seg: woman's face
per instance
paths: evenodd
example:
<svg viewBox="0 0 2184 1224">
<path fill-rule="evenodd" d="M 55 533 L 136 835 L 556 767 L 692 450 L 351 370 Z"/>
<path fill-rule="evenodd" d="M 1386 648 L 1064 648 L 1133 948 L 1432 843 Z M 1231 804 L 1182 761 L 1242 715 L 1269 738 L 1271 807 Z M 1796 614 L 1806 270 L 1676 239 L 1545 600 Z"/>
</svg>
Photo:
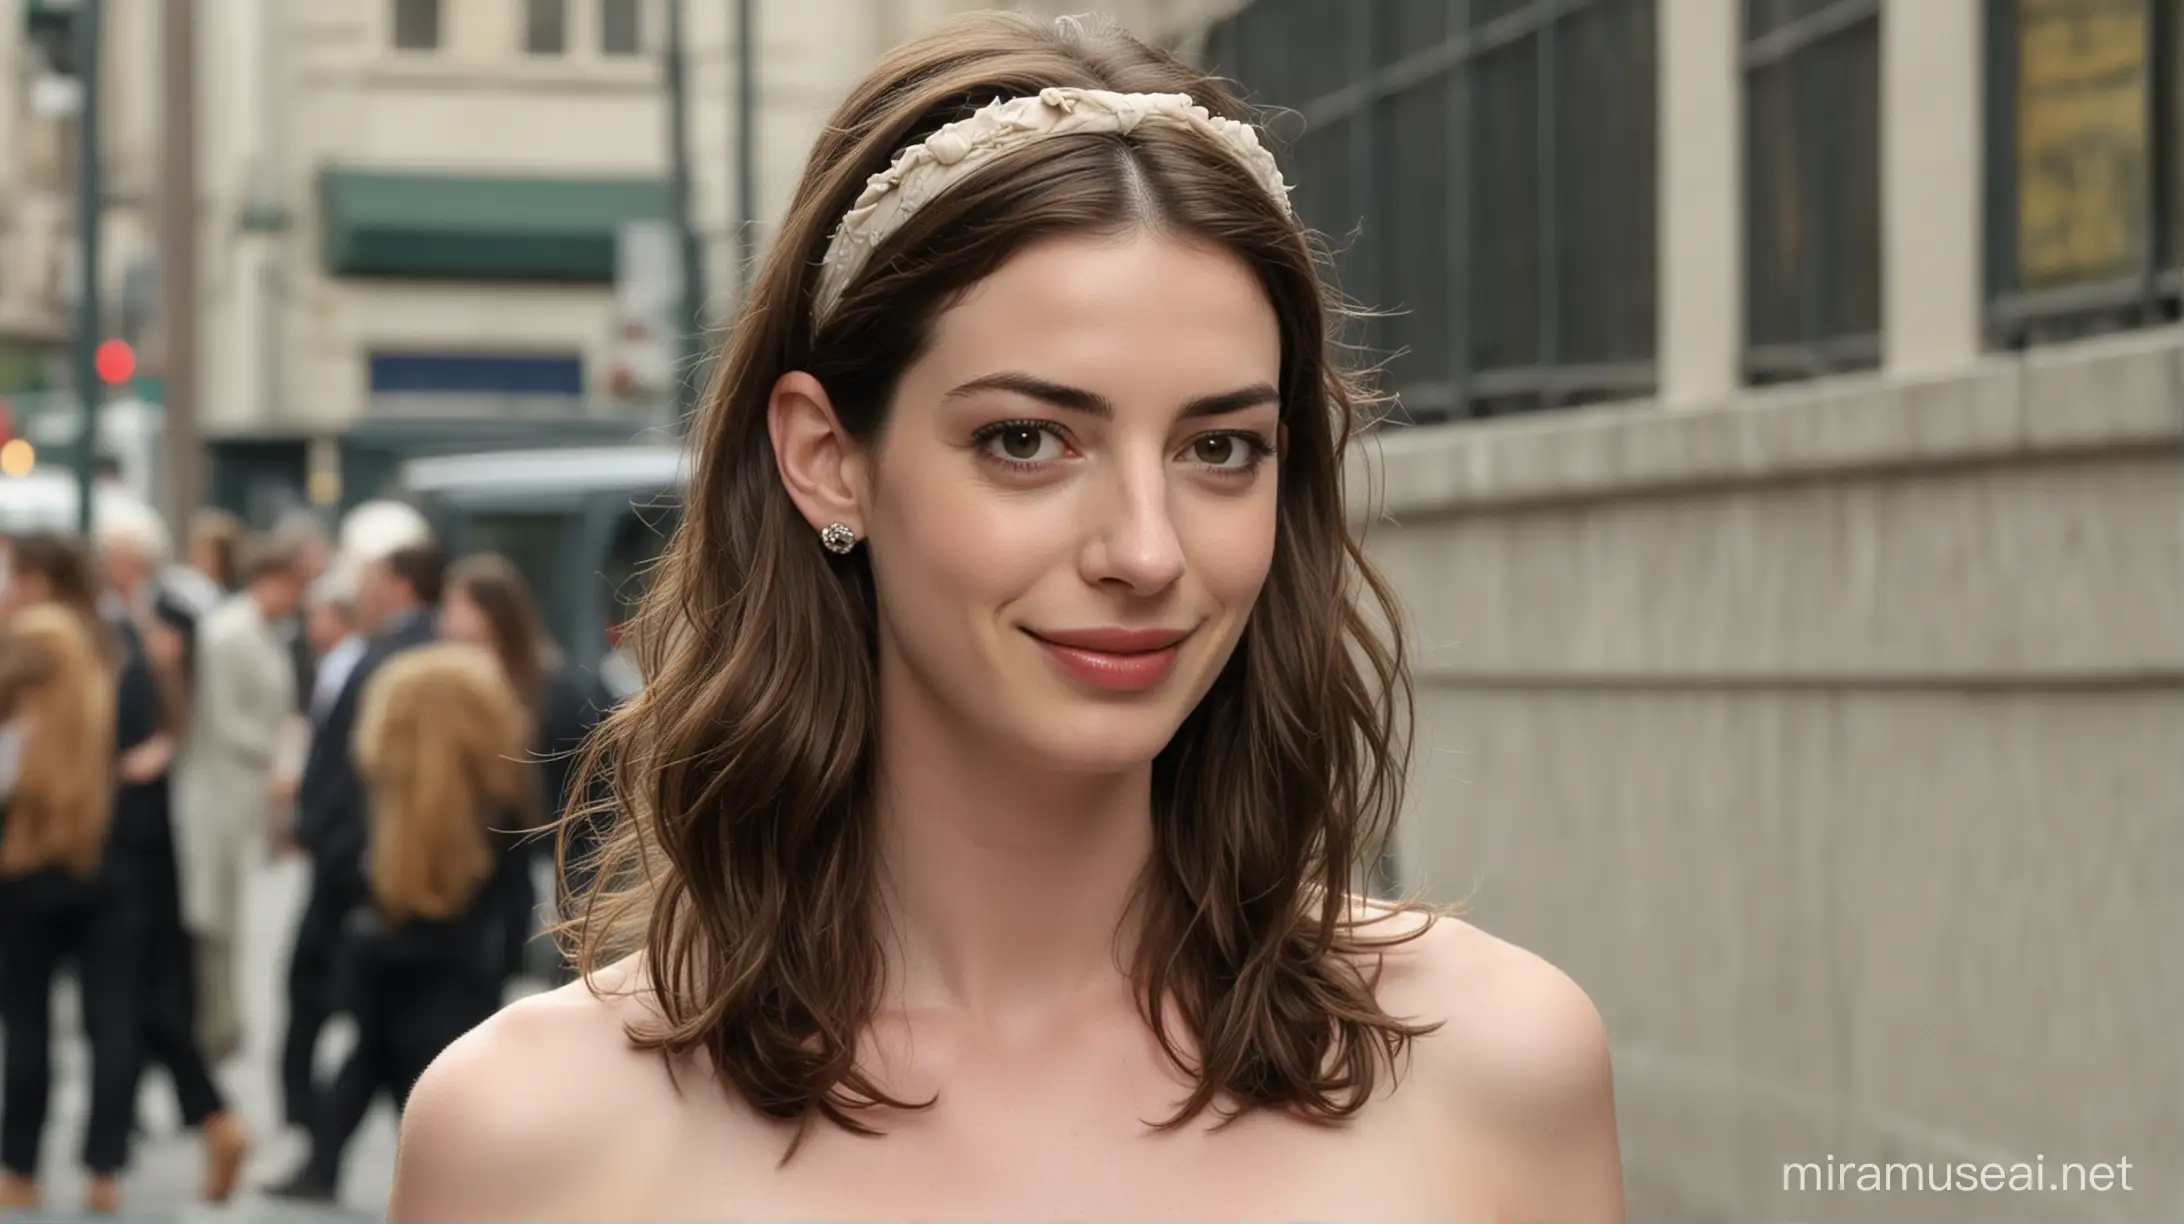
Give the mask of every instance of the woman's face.
<svg viewBox="0 0 2184 1224">
<path fill-rule="evenodd" d="M 438 627 L 439 636 L 445 640 L 489 648 L 493 646 L 490 624 L 477 603 L 470 597 L 466 588 L 457 582 L 446 589 L 439 614 Z"/>
<path fill-rule="evenodd" d="M 1281 342 L 1276 315 L 1253 274 L 1237 257 L 1150 236 L 1055 240 L 1026 250 L 937 320 L 933 345 L 902 377 L 887 428 L 864 470 L 861 513 L 878 595 L 883 678 L 893 716 L 938 717 L 994 742 L 1014 745 L 1065 768 L 1108 771 L 1146 763 L 1166 745 L 1230 658 L 1269 571 L 1276 536 Z"/>
</svg>

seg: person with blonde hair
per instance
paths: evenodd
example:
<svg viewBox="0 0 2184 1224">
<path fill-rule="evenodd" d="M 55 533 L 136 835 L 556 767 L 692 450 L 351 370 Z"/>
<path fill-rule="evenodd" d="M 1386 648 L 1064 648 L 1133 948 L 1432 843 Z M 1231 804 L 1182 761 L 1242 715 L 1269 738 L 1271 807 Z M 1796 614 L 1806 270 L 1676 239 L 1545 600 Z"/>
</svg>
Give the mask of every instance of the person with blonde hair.
<svg viewBox="0 0 2184 1224">
<path fill-rule="evenodd" d="M 572 809 L 586 806 L 574 787 L 575 763 L 584 741 L 614 702 L 596 674 L 567 660 L 545 627 L 529 584 L 518 567 L 504 555 L 480 552 L 457 561 L 448 575 L 439 621 L 441 638 L 490 649 L 535 717 L 541 829 L 555 828 Z M 588 864 L 598 845 L 598 830 L 587 822 L 580 836 L 572 836 L 563 870 L 556 870 L 553 899 L 558 909 L 586 891 Z M 536 891 L 527 875 L 520 877 L 511 899 L 516 920 L 511 923 L 510 971 L 520 973 L 537 903 Z M 531 852 L 553 867 L 553 842 L 534 837 Z M 558 967 L 565 980 L 570 969 Z"/>
<path fill-rule="evenodd" d="M 346 983 L 359 1036 L 312 1125 L 310 1156 L 296 1174 L 270 1191 L 278 1197 L 323 1202 L 335 1199 L 343 1151 L 374 1097 L 383 1091 L 402 1109 L 419 1074 L 447 1045 L 498 1009 L 507 976 L 505 953 L 511 886 L 525 869 L 512 835 L 534 823 L 535 777 L 527 758 L 533 732 L 530 714 L 493 653 L 463 644 L 435 644 L 390 657 L 366 688 L 355 732 L 355 756 L 370 799 L 369 902 L 350 922 L 352 980 Z"/>
<path fill-rule="evenodd" d="M 1616 1221 L 1624 1209 L 1606 1029 L 1584 990 L 1547 962 L 1423 901 L 1357 894 L 1403 805 L 1412 694 L 1396 597 L 1371 565 L 1348 500 L 1350 443 L 1372 420 L 1373 395 L 1342 344 L 1342 305 L 1320 278 L 1322 246 L 1292 212 L 1282 169 L 1230 87 L 1107 23 L 992 13 L 965 16 L 885 55 L 826 120 L 688 430 L 694 465 L 682 516 L 637 618 L 645 687 L 603 724 L 592 755 L 614 808 L 602 864 L 572 932 L 584 980 L 513 1003 L 449 1050 L 420 1080 L 402 1122 L 390 1219 Z"/>
<path fill-rule="evenodd" d="M 364 870 L 368 805 L 353 753 L 360 700 L 376 670 L 399 653 L 431 642 L 446 562 L 417 513 L 397 503 L 369 503 L 351 514 L 343 526 L 340 570 L 355 580 L 347 599 L 364 645 L 342 674 L 327 706 L 312 712 L 310 737 L 297 789 L 294 840 L 311 861 L 311 884 L 292 946 L 287 977 L 288 1017 L 280 1061 L 284 1110 L 289 1124 L 309 1129 L 321 1111 L 317 1056 L 318 1039 L 337 1006 L 335 982 L 336 961 L 348 915 L 367 900 Z"/>
<path fill-rule="evenodd" d="M 5 719 L 5 799 L 0 804 L 0 1025 L 6 1029 L 4 1070 L 0 1070 L 0 1211 L 40 1206 L 39 1159 L 51 1091 L 51 998 L 61 965 L 74 962 L 86 1001 L 83 1017 L 92 1053 L 91 1109 L 81 1158 L 90 1178 L 85 1203 L 95 1211 L 119 1208 L 118 1176 L 127 1161 L 139 1045 L 135 984 L 139 968 L 132 907 L 106 870 L 115 791 L 116 648 L 95 608 L 89 561 L 72 540 L 40 532 L 11 540 L 0 639 L 0 719 Z"/>
</svg>

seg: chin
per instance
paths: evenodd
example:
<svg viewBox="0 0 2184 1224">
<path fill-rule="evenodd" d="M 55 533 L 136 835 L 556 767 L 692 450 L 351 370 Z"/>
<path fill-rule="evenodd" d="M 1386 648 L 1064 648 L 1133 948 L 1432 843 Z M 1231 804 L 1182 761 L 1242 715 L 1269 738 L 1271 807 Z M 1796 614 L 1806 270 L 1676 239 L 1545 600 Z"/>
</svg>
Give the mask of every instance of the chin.
<svg viewBox="0 0 2184 1224">
<path fill-rule="evenodd" d="M 1179 728 L 1184 714 L 1161 705 L 1104 705 L 1086 701 L 1049 700 L 1006 721 L 1009 734 L 1020 741 L 1029 753 L 1059 772 L 1094 775 L 1123 773 L 1146 767 L 1164 750 Z"/>
</svg>

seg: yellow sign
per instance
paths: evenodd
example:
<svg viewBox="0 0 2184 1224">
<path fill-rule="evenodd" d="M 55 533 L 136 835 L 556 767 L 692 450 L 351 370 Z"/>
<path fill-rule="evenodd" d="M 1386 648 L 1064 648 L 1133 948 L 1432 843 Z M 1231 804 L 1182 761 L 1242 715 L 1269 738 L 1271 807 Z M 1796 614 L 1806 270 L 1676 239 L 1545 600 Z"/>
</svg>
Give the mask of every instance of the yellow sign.
<svg viewBox="0 0 2184 1224">
<path fill-rule="evenodd" d="M 2093 282 L 2137 273 L 2148 247 L 2150 33 L 2144 0 L 2017 0 L 2019 70 L 2017 86 L 2018 284 L 2029 289 Z"/>
</svg>

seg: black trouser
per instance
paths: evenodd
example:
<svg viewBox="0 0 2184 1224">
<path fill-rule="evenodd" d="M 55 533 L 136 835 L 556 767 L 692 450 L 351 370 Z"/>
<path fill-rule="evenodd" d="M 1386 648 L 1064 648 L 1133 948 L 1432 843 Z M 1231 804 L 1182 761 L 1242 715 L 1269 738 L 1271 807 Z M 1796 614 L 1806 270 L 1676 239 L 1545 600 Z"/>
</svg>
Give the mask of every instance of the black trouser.
<svg viewBox="0 0 2184 1224">
<path fill-rule="evenodd" d="M 91 1050 L 92 1074 L 90 1113 L 82 1154 L 83 1165 L 94 1174 L 116 1174 L 126 1165 L 140 1053 L 140 1005 L 138 989 L 145 916 L 142 904 L 127 887 L 110 878 L 87 882 L 52 869 L 0 882 L 0 1023 L 6 1028 L 4 1067 L 0 1074 L 0 1167 L 30 1178 L 37 1173 L 51 1090 L 52 995 L 57 974 L 65 961 L 77 967 L 83 1021 Z"/>
<path fill-rule="evenodd" d="M 144 992 L 142 1041 L 146 1064 L 164 1067 L 171 1077 L 184 1123 L 193 1128 L 225 1107 L 197 1038 L 196 949 L 185 928 L 180 903 L 177 867 L 171 839 L 162 839 L 144 855 L 141 890 L 146 916 L 141 987 Z"/>
<path fill-rule="evenodd" d="M 501 900 L 507 912 L 504 916 L 506 971 L 510 977 L 522 975 L 526 969 L 525 950 L 536 922 L 538 905 L 535 884 L 529 868 L 537 849 L 527 842 L 513 851 L 517 863 L 502 886 Z"/>
<path fill-rule="evenodd" d="M 492 1015 L 500 1005 L 501 983 L 472 965 L 457 961 L 394 962 L 373 951 L 368 940 L 355 957 L 350 1000 L 358 1028 L 358 1040 L 324 1098 L 321 1111 L 311 1127 L 311 1149 L 304 1175 L 326 1187 L 337 1184 L 344 1151 L 380 1090 L 388 1093 L 398 1111 L 405 1107 L 410 1090 L 432 1060 L 465 1033 Z"/>
<path fill-rule="evenodd" d="M 285 1117 L 290 1125 L 312 1126 L 320 1110 L 315 1070 L 315 1055 L 321 1031 L 337 1009 L 338 975 L 347 918 L 366 898 L 361 873 L 346 864 L 345 856 L 331 856 L 333 861 L 316 861 L 309 895 L 296 937 L 287 982 L 289 1014 L 281 1065 Z"/>
</svg>

